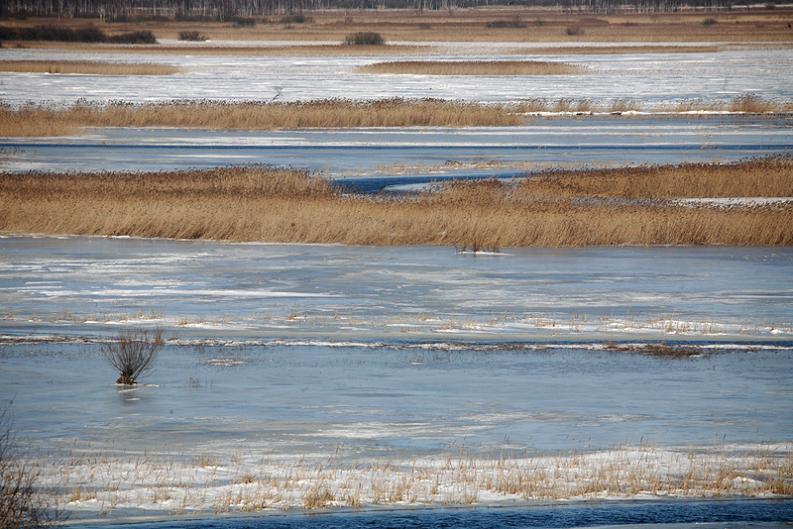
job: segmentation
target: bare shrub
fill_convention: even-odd
[[[518,17],[515,17],[511,19],[502,19],[490,21],[486,23],[486,27],[495,29],[514,28],[524,28],[528,25]]]
[[[255,18],[241,17],[234,17],[232,20],[233,27],[241,28],[244,27],[255,27],[257,22]]]
[[[584,29],[579,26],[568,26],[566,29],[566,34],[569,36],[577,36],[585,34],[584,33]]]
[[[717,24],[717,20],[713,18],[707,18],[702,21],[702,25],[705,26],[710,26],[715,25]]]
[[[11,426],[10,412],[8,406],[0,409],[0,526],[4,529],[20,529],[25,528],[34,529],[48,526],[60,517],[56,511],[48,512],[46,505],[36,494],[34,487],[38,474],[16,459],[16,448]]]
[[[206,41],[207,37],[198,31],[180,31],[179,34],[179,40],[184,41]]]
[[[110,36],[107,38],[107,42],[118,44],[157,44],[156,38],[152,32],[148,30],[138,31],[128,32]]]
[[[120,333],[116,339],[103,347],[102,354],[120,374],[115,383],[125,385],[135,385],[139,376],[151,368],[156,357],[158,351],[164,343],[161,330],[156,330],[150,335],[147,331],[134,329]]]
[[[385,40],[379,33],[373,32],[356,32],[358,33],[353,33],[346,36],[344,42],[345,45],[385,45]]]
[[[51,25],[41,25],[33,27],[0,27],[0,39],[11,40],[63,41],[64,42],[106,42],[108,38],[106,34],[98,28],[92,26],[76,29]]]
[[[280,22],[286,24],[297,24],[308,23],[313,22],[313,19],[302,14],[294,14],[290,15],[286,15],[280,18]]]

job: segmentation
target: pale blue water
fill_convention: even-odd
[[[356,453],[435,453],[461,446],[491,454],[503,449],[541,453],[572,449],[604,449],[623,443],[655,442],[668,446],[720,446],[726,444],[788,441],[793,427],[793,286],[793,250],[758,248],[597,248],[566,250],[512,250],[497,256],[473,256],[438,247],[371,248],[336,246],[232,244],[159,240],[15,237],[0,239],[1,396],[15,401],[20,432],[46,445],[64,446],[76,439],[119,450],[163,446],[192,453],[225,439],[269,452],[329,450],[350,438]],[[113,372],[99,356],[100,344],[123,328],[162,327],[170,340],[144,386],[132,393],[115,393]],[[681,360],[602,350],[608,340],[624,344],[670,342],[697,348],[701,356]],[[231,367],[212,366],[213,358],[239,362]],[[132,424],[122,418],[131,413],[137,418]]]
[[[755,156],[793,153],[793,129],[789,120],[737,117],[626,119],[603,118],[536,120],[525,127],[448,129],[427,128],[271,131],[260,132],[159,129],[93,129],[89,135],[75,138],[4,139],[0,141],[0,171],[42,170],[47,171],[128,170],[144,171],[215,167],[229,165],[268,164],[306,169],[332,178],[353,191],[375,192],[387,186],[452,178],[515,177],[548,167],[616,166],[689,162],[727,162]]]

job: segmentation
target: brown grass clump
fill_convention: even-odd
[[[335,500],[334,496],[325,484],[320,483],[306,491],[303,497],[303,507],[308,510],[322,509],[330,505]]]
[[[25,233],[108,235],[224,240],[389,245],[425,244],[477,249],[538,246],[555,247],[606,245],[793,245],[793,207],[720,209],[686,208],[660,203],[622,203],[607,199],[591,201],[593,196],[640,196],[642,188],[652,195],[678,196],[732,190],[745,197],[751,189],[766,195],[785,192],[784,170],[791,162],[770,160],[723,166],[702,164],[592,172],[549,172],[515,187],[498,182],[455,183],[412,200],[385,200],[339,194],[328,182],[302,172],[278,169],[238,168],[162,173],[41,174],[37,173],[0,175],[0,232]],[[689,177],[678,181],[679,188],[652,194],[653,183],[677,174]],[[728,183],[735,178],[747,178],[745,186]],[[633,187],[631,175],[644,184]],[[779,172],[766,178],[757,174]],[[691,183],[692,193],[683,191]]]
[[[346,35],[343,44],[346,46],[380,46],[385,45],[385,40],[378,32],[358,32]]]
[[[62,109],[30,105],[15,109],[0,106],[0,136],[36,136],[70,134],[81,127],[102,126],[129,127],[155,127],[160,126],[217,129],[238,129],[261,130],[313,128],[357,127],[447,126],[456,127],[479,126],[505,126],[521,124],[521,118],[510,113],[503,107],[456,101],[387,99],[369,102],[342,100],[324,100],[288,103],[228,103],[208,102],[164,103],[140,105],[118,104],[101,105],[78,104]]]
[[[670,358],[689,358],[703,355],[704,350],[677,344],[649,344],[627,345],[610,342],[605,346],[609,351],[621,352],[638,353],[650,356]]]
[[[169,75],[179,72],[179,68],[170,65],[156,64],[107,63],[83,61],[23,61],[0,61],[0,72],[37,73],[68,74],[113,75]]]
[[[360,67],[357,71],[371,73],[411,74],[430,75],[565,75],[583,73],[586,69],[581,66],[558,62],[534,61],[395,61],[393,62],[380,62]]]
[[[729,105],[729,110],[734,112],[755,113],[761,113],[774,112],[777,107],[774,103],[754,95],[745,95],[737,98]]]

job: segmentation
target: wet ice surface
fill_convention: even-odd
[[[545,250],[514,250],[494,255],[457,254],[453,249],[422,247],[373,248],[336,246],[239,244],[135,239],[8,237],[0,240],[0,331],[4,343],[0,381],[3,397],[14,399],[21,432],[46,439],[82,438],[119,448],[167,440],[169,450],[236,439],[308,451],[349,441],[367,449],[435,450],[461,443],[479,448],[511,446],[541,450],[605,446],[649,438],[666,444],[726,441],[784,440],[793,427],[792,292],[793,251],[786,249],[689,248]],[[147,386],[107,398],[92,398],[98,392],[113,392],[111,371],[98,356],[101,342],[125,327],[163,327],[171,340]],[[660,340],[682,341],[716,354],[681,362],[602,350],[605,340],[633,343]],[[138,418],[132,425],[121,418],[131,412]],[[80,384],[59,384],[60,380],[80,380]]]
[[[660,458],[662,468],[679,468],[692,454],[732,458],[724,465],[741,464],[746,454],[786,454],[793,429],[793,330],[791,326],[793,250],[783,249],[687,248],[548,250],[513,250],[493,255],[459,254],[448,248],[404,247],[396,248],[247,244],[100,238],[8,237],[0,240],[0,398],[14,401],[15,427],[29,449],[46,456],[42,478],[63,486],[67,498],[77,478],[63,482],[75,458],[94,470],[80,478],[86,491],[111,486],[135,463],[187,484],[186,495],[214,498],[265,459],[271,472],[288,471],[300,462],[310,468],[385,460],[405,469],[413,460],[431,468],[450,453],[472,454],[479,461],[501,457],[545,457],[574,450],[619,464],[641,457]],[[131,391],[113,386],[116,375],[101,357],[101,343],[125,327],[164,327],[168,340],[153,370]],[[687,360],[605,350],[607,339],[624,344],[679,340],[702,353]],[[144,509],[165,514],[178,507],[179,491],[166,503],[150,500],[152,484],[128,491],[125,480],[117,515]],[[201,457],[218,458],[221,484],[206,490]],[[81,500],[69,505],[84,517],[102,512],[96,501]],[[479,501],[508,501],[489,494]]]
[[[557,454],[573,450],[592,451],[645,444],[693,450],[712,448],[738,454],[763,449],[757,443],[782,443],[789,440],[793,425],[793,351],[727,352],[688,361],[631,354],[558,348],[542,352],[523,351],[429,350],[309,346],[167,347],[159,355],[155,371],[142,378],[145,384],[132,391],[120,391],[112,385],[116,375],[99,355],[99,347],[91,344],[6,345],[2,348],[1,397],[14,400],[15,429],[36,448],[113,455],[170,455],[174,458],[244,454],[256,457],[319,458],[325,454],[343,458],[399,457],[406,460],[464,450],[480,456]],[[210,362],[218,357],[239,361],[227,368]],[[767,449],[781,451],[784,446],[773,444]]]
[[[441,247],[362,247],[307,245],[237,244],[158,240],[98,238],[9,237],[0,240],[0,305],[4,309],[3,334],[108,334],[124,323],[156,325],[178,330],[179,335],[218,338],[354,340],[557,340],[657,339],[774,340],[791,339],[793,251],[789,249],[669,248],[510,249],[500,253],[472,255]]]
[[[200,168],[259,163],[304,168],[362,185],[366,178],[376,179],[374,190],[379,186],[421,182],[436,179],[440,176],[514,176],[545,167],[618,166],[644,164],[678,163],[684,161],[729,161],[747,157],[793,152],[793,128],[789,119],[725,117],[621,119],[605,118],[537,120],[523,127],[482,127],[459,129],[420,128],[384,129],[259,131],[216,131],[181,129],[91,129],[88,135],[76,138],[6,139],[0,143],[0,169],[9,171],[150,170]]]
[[[395,55],[363,57],[309,57],[305,56],[265,57],[218,56],[75,52],[27,49],[1,49],[0,60],[94,60],[116,62],[152,62],[173,64],[184,69],[181,73],[160,77],[154,82],[145,76],[105,76],[1,73],[0,98],[15,105],[29,102],[72,103],[80,99],[91,101],[120,100],[138,102],[178,99],[268,100],[280,92],[282,100],[302,100],[334,97],[369,99],[388,97],[464,99],[486,102],[501,102],[532,98],[589,98],[600,100],[627,98],[650,104],[679,101],[683,99],[729,100],[741,94],[757,93],[769,98],[788,99],[793,96],[790,73],[793,69],[793,49],[731,50],[714,53],[587,55],[513,55],[507,50],[523,47],[512,42],[508,47],[453,43],[454,53],[432,55],[431,60],[547,60],[589,65],[589,73],[567,76],[444,76],[440,83],[437,76],[365,74],[353,72],[356,67],[384,60],[416,60],[416,55]]]

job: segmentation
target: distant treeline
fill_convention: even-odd
[[[20,28],[0,26],[0,40],[24,40],[47,41],[80,42],[92,42],[124,44],[153,44],[157,42],[155,37],[151,31],[137,31],[124,33],[116,35],[108,35],[100,29],[93,26],[75,29],[49,25],[29,27]]]
[[[208,20],[227,20],[237,17],[248,17],[263,16],[278,13],[299,13],[303,11],[330,9],[347,9],[352,10],[402,8],[422,10],[435,10],[494,5],[554,7],[562,11],[610,12],[625,9],[646,12],[665,12],[694,7],[708,9],[727,9],[750,3],[727,0],[635,0],[631,1],[611,0],[0,0],[0,16],[9,17],[44,16],[98,18],[102,20],[115,21],[157,19]],[[762,2],[772,8],[777,0]]]

